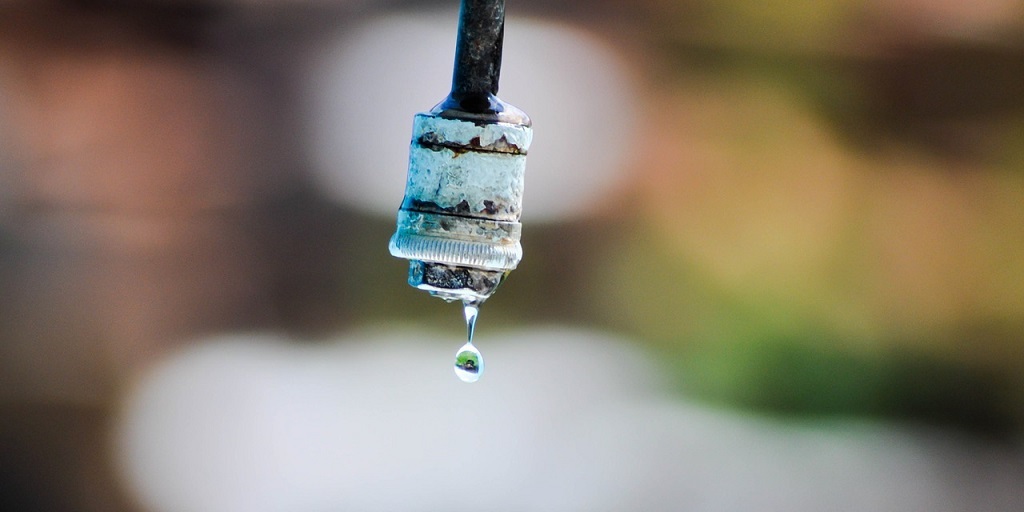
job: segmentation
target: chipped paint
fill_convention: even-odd
[[[415,117],[414,122],[413,139],[415,144],[419,140],[445,146],[473,148],[484,151],[493,151],[517,153],[525,155],[532,141],[532,128],[523,125],[506,123],[490,123],[480,124],[472,121],[440,117],[422,113]]]
[[[520,219],[527,149],[532,139],[532,131],[529,127],[504,123],[479,124],[467,121],[442,118],[427,114],[420,114],[415,117],[410,154],[410,161],[404,209],[416,209],[413,201],[436,204],[438,211],[513,221]]]

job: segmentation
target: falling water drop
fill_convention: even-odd
[[[464,314],[467,327],[467,340],[469,344],[473,342],[476,321],[479,313],[479,302],[464,301]]]
[[[465,343],[459,350],[456,356],[454,371],[457,376],[464,382],[476,382],[480,377],[483,370],[483,359],[481,354],[472,343]]]
[[[476,382],[482,374],[484,369],[484,361],[482,355],[473,344],[473,339],[475,328],[476,320],[479,313],[479,303],[466,301],[464,304],[464,311],[467,328],[467,343],[458,350],[455,361],[454,370],[459,379],[465,382]]]

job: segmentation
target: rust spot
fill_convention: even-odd
[[[471,148],[464,146],[455,144],[445,141],[439,141],[432,137],[433,134],[426,134],[416,141],[419,146],[429,150],[439,152],[446,149],[452,151],[455,157],[457,157],[471,150]]]
[[[436,133],[431,132],[422,134],[416,141],[416,145],[432,151],[441,151],[445,149],[452,151],[457,157],[469,151],[517,154],[525,155],[527,153],[522,150],[515,144],[509,143],[507,139],[504,135],[493,143],[485,146],[483,145],[479,136],[474,137],[465,145],[460,144],[445,140]]]
[[[520,149],[518,145],[509,142],[506,136],[502,134],[502,137],[496,141],[491,147],[493,152],[494,151],[515,154],[526,154],[526,152]]]
[[[402,209],[413,211],[432,213],[438,213],[467,216],[471,213],[469,204],[467,200],[463,200],[459,203],[452,207],[443,207],[432,201],[424,201],[416,199],[408,199],[402,204]]]
[[[500,209],[498,205],[494,202],[490,200],[484,200],[484,209],[480,212],[493,215],[498,213]]]
[[[402,209],[409,211],[432,213],[449,214],[454,213],[454,208],[448,208],[442,207],[436,203],[431,201],[424,201],[416,199],[407,198],[403,204]]]
[[[471,218],[482,218],[481,215],[494,215],[503,211],[507,206],[489,201],[484,201],[484,208],[478,212],[471,211],[471,207],[467,200],[463,200],[451,207],[443,207],[432,201],[424,201],[416,199],[406,198],[401,207],[402,210],[414,212],[439,214]],[[442,229],[450,229],[454,224],[445,225],[442,219]]]

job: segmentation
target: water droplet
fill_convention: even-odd
[[[468,342],[460,348],[456,355],[454,370],[459,379],[465,382],[476,382],[480,377],[484,368],[484,363],[482,355],[471,342]]]
[[[482,355],[479,351],[473,344],[473,340],[476,322],[479,312],[479,302],[464,301],[464,313],[467,326],[467,343],[457,351],[454,370],[457,376],[464,382],[476,382],[480,377],[484,368],[484,363]]]

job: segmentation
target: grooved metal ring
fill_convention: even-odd
[[[392,256],[413,260],[427,261],[496,270],[512,270],[517,266],[523,255],[521,245],[517,242],[513,244],[494,244],[418,235],[399,232],[391,238],[389,246]]]

